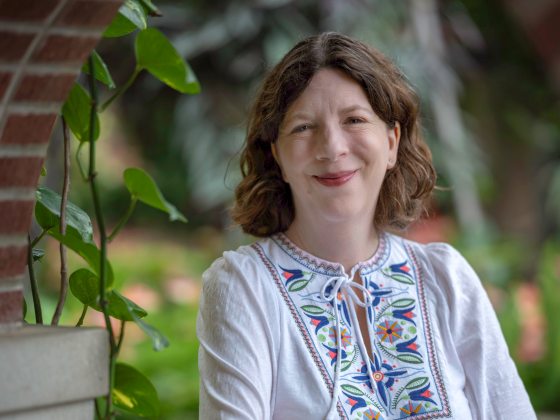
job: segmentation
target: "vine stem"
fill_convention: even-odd
[[[70,182],[70,152],[69,129],[63,116],[62,121],[64,145],[64,166],[63,185],[60,214],[60,233],[63,238],[66,233],[66,211]],[[50,325],[58,325],[66,299],[68,288],[67,257],[66,248],[62,241],[59,243],[60,253],[60,272],[61,276],[58,302]]]
[[[117,347],[117,353],[119,353],[124,339],[125,329],[126,321],[122,320],[121,322],[121,326],[119,336]]]
[[[38,287],[36,279],[34,274],[33,263],[33,256],[32,254],[33,244],[31,241],[29,233],[28,236],[28,253],[27,257],[29,276],[31,288],[33,303],[34,307],[35,319],[36,324],[43,324],[42,309],[41,310],[40,296],[38,291]]]
[[[99,406],[99,403],[97,399],[95,399],[95,406],[96,418],[100,420],[102,417]]]
[[[104,316],[106,328],[109,334],[110,356],[109,372],[110,384],[107,400],[105,416],[109,420],[112,415],[112,390],[114,386],[114,376],[116,356],[116,346],[114,334],[110,318],[108,312],[106,294],[107,243],[107,239],[103,214],[101,208],[101,204],[96,182],[95,148],[94,129],[98,98],[95,77],[95,70],[92,57],[90,54],[89,59],[90,76],[89,74],[89,87],[91,98],[90,125],[89,126],[89,165],[88,180],[90,184],[97,224],[100,235],[100,269],[99,273],[100,281],[99,302]]]
[[[125,84],[114,93],[106,102],[102,104],[100,108],[100,112],[103,112],[111,103],[125,92],[134,82],[136,78],[143,69],[137,66],[134,71]],[[92,69],[93,72],[93,68]]]
[[[111,242],[121,229],[126,223],[132,214],[135,208],[136,204],[138,200],[137,198],[133,198],[130,202],[129,206],[126,212],[112,232],[108,237],[108,241]]]
[[[81,176],[85,183],[86,182],[88,181],[88,177],[86,172],[84,169],[80,158],[81,150],[84,144],[87,144],[84,142],[80,142],[80,143],[76,151],[76,153],[75,157]]]
[[[31,242],[30,248],[34,248],[38,243],[44,236],[52,226],[48,229],[43,229],[41,233]]]
[[[85,305],[84,303],[81,315],[76,325],[76,327],[80,327],[83,323],[84,319],[88,309],[88,305]]]

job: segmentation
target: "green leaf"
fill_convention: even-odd
[[[137,30],[139,28],[119,11],[111,23],[103,33],[103,37],[108,38],[112,38],[124,36]]]
[[[309,282],[309,280],[303,279],[296,281],[291,284],[288,289],[290,292],[294,292],[299,291],[305,288]]]
[[[135,198],[150,206],[163,211],[169,214],[169,219],[172,221],[178,220],[187,223],[186,219],[173,205],[166,201],[152,177],[143,170],[139,168],[127,168],[123,174],[125,184],[133,199]]]
[[[23,308],[22,306],[23,313],[22,317],[24,320],[27,313],[27,309],[28,309],[27,303],[25,298],[23,298]]]
[[[421,377],[408,382],[405,386],[405,388],[409,390],[420,388],[426,384],[429,380],[427,377]]]
[[[41,168],[40,176],[45,176],[47,175],[47,171],[45,167],[43,165]]]
[[[138,29],[143,30],[147,28],[147,21],[146,14],[142,5],[138,1],[132,0],[125,0],[125,1],[119,10],[120,15],[121,14],[137,27]]]
[[[128,34],[138,29],[143,30],[147,28],[147,19],[144,2],[139,0],[125,0],[119,11],[109,26],[103,34],[103,37],[109,38],[116,37],[120,37]]]
[[[115,383],[112,392],[112,396],[115,407],[125,412],[142,417],[155,417],[159,415],[160,409],[160,404],[156,389],[149,380],[140,372],[131,366],[123,363],[116,363],[115,370]]]
[[[135,303],[115,290],[111,290],[106,295],[108,314],[114,318],[125,321],[133,321],[137,318],[141,318],[146,316],[147,312]],[[93,308],[101,312],[100,304],[96,304]]]
[[[400,299],[392,303],[392,306],[398,308],[402,308],[407,307],[411,305],[415,302],[414,299],[406,298],[402,298],[404,299]]]
[[[153,4],[151,0],[140,0],[140,2],[144,8],[144,9],[148,15],[153,16],[162,16],[162,14],[160,10]]]
[[[324,309],[318,306],[314,305],[305,305],[301,307],[302,310],[310,314],[316,315],[324,313],[325,311]]]
[[[37,221],[44,229],[56,226],[58,228],[60,221],[60,216],[61,196],[51,189],[44,187],[39,187],[36,192],[36,196],[37,200],[35,208],[35,213]],[[84,242],[93,244],[93,230],[91,220],[88,214],[83,210],[68,200],[66,207],[66,227],[67,231],[74,230]]]
[[[149,28],[142,31],[137,35],[135,43],[135,49],[137,66],[148,71],[155,77],[172,88],[183,93],[195,94],[200,92],[200,86],[191,68],[180,56],[176,50],[166,37],[159,31],[153,28]]]
[[[413,285],[414,283],[414,282],[410,277],[400,274],[395,274],[391,275],[391,278],[399,282],[406,284]]]
[[[85,268],[81,268],[72,273],[69,279],[69,284],[72,294],[85,305],[92,306],[97,305],[97,301],[99,294],[99,279],[97,275],[91,271]]]
[[[186,84],[187,82],[186,91],[182,93],[186,93],[191,94],[196,94],[200,93],[201,89],[200,85],[196,76],[194,72],[188,62],[184,61],[185,66],[186,70]]]
[[[422,358],[416,355],[408,354],[401,354],[397,356],[397,359],[404,362],[415,364],[419,364],[423,363]]]
[[[47,230],[48,234],[75,252],[83,258],[98,275],[100,275],[100,263],[101,257],[100,252],[93,241],[93,230],[89,216],[81,209],[69,201],[66,207],[66,235],[62,236],[59,230],[61,197],[56,192],[44,187],[39,187],[36,192],[37,201],[35,207],[35,217],[38,223],[43,229]],[[107,262],[106,282],[108,287],[113,283],[113,270],[108,260]]]
[[[152,342],[152,346],[155,351],[161,351],[169,346],[169,342],[167,338],[157,329],[151,325],[147,323],[138,317],[133,313],[133,320],[150,338]]]
[[[84,243],[81,239],[72,234],[67,231],[67,233],[63,238],[59,233],[58,228],[48,230],[48,234],[81,256],[96,273],[100,277],[100,268],[101,254],[99,249],[93,244]],[[114,278],[112,267],[109,261],[106,261],[106,284],[108,288],[113,284]]]
[[[35,248],[33,248],[32,251],[32,256],[33,262],[41,260],[45,254],[45,251],[41,249]]]
[[[108,290],[105,297],[107,302],[107,312],[109,316],[122,321],[133,321],[139,325],[152,339],[157,341],[157,350],[160,350],[169,345],[167,339],[156,330],[141,319],[147,315],[146,311],[131,300],[122,295],[115,290]],[[70,287],[72,292],[82,303],[87,305],[99,312],[103,312],[99,300],[99,279],[95,274],[86,269],[80,269],[73,273],[70,279]],[[153,347],[156,348],[156,342]]]
[[[95,72],[95,78],[107,86],[112,89],[116,87],[106,64],[98,53],[94,49],[91,54],[93,61],[93,65]],[[82,67],[82,71],[87,74],[90,74],[89,65],[89,60],[87,60]]]
[[[89,95],[82,86],[75,82],[67,99],[62,108],[62,114],[68,126],[74,135],[79,141],[84,142],[89,141],[90,111],[91,113],[91,100]],[[95,117],[94,130],[94,141],[99,137],[99,118],[97,114]]]
[[[106,294],[108,314],[117,319],[125,321],[132,321],[138,325],[150,338],[152,342],[152,346],[155,351],[160,351],[169,346],[169,341],[159,330],[147,323],[141,319],[147,315],[146,311],[135,303],[115,290],[111,290]],[[101,308],[97,301],[94,305],[90,305],[96,310],[101,312]]]
[[[365,395],[363,394],[365,393],[358,388],[352,385],[347,384],[343,384],[342,386],[341,384],[341,388],[347,392],[352,395],[359,396]]]

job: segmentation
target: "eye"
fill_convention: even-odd
[[[365,121],[363,118],[359,117],[349,117],[346,121],[347,124],[357,124],[364,123]]]
[[[302,124],[300,125],[295,127],[292,131],[292,133],[301,133],[311,128],[311,125],[309,124]]]

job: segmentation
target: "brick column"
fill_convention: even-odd
[[[27,261],[27,234],[31,224],[35,198],[35,191],[53,127],[61,107],[87,56],[100,39],[102,32],[115,15],[123,0],[0,0],[0,326],[19,326],[22,321],[22,293]]]

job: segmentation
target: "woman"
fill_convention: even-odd
[[[243,178],[237,189],[233,217],[245,232],[263,239],[225,254],[206,271],[198,321],[201,419],[393,419],[397,418],[534,419],[535,414],[506,347],[497,319],[476,274],[456,250],[445,244],[420,245],[387,232],[402,229],[419,216],[436,182],[431,156],[420,134],[417,98],[398,69],[379,52],[351,38],[335,33],[326,33],[301,41],[271,70],[260,91],[250,116],[246,145],[241,160]]]

